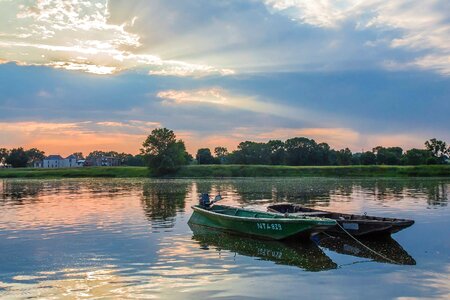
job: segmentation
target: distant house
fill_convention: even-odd
[[[98,157],[92,157],[87,159],[85,163],[85,165],[90,166],[119,166],[120,164],[120,159],[110,156],[102,156]]]
[[[64,166],[64,158],[59,155],[50,155],[42,160],[42,168],[63,168]]]
[[[78,167],[77,161],[78,161],[77,157],[75,155],[71,155],[64,159],[63,163],[64,167],[70,168],[73,167]]]
[[[34,167],[39,168],[67,168],[82,167],[84,161],[82,162],[75,157],[77,156],[71,155],[66,158],[61,157],[63,156],[57,155],[50,155],[41,161],[39,161],[34,163]]]

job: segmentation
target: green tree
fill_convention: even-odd
[[[219,160],[220,164],[223,164],[227,162],[227,157],[229,154],[227,148],[218,146],[214,150],[214,152],[217,159]]]
[[[286,161],[288,165],[312,165],[317,164],[317,144],[313,139],[309,139],[305,137],[298,137],[289,139],[285,142],[286,156]]]
[[[314,160],[316,164],[321,165],[330,165],[330,161],[331,147],[326,143],[319,143],[316,148],[315,153],[315,158]]]
[[[403,154],[403,149],[399,147],[390,147],[386,148],[381,146],[377,146],[377,147],[373,149],[373,151],[376,156],[377,164],[382,165],[398,165],[401,163],[401,159]]]
[[[153,130],[143,143],[143,148],[141,149],[141,153],[144,157],[149,168],[153,171],[155,175],[163,175],[173,173],[181,166],[187,164],[189,155],[186,151],[185,145],[183,141],[177,140],[173,131],[166,128],[158,128]]]
[[[208,148],[202,148],[197,150],[196,159],[198,163],[199,164],[214,164],[215,162],[215,160],[211,153],[210,149]]]
[[[336,161],[338,165],[350,165],[352,162],[352,153],[350,149],[349,148],[345,148],[338,151],[336,151]]]
[[[375,165],[376,163],[376,156],[373,152],[367,151],[368,152],[361,153],[360,158],[360,163],[363,165]]]
[[[239,143],[237,150],[233,152],[231,156],[232,163],[237,164],[255,164],[266,165],[270,164],[270,147],[265,143],[260,143],[248,141]]]
[[[437,164],[438,163],[445,163],[445,161],[448,157],[450,154],[450,148],[447,148],[447,146],[446,142],[434,138],[427,141],[425,142],[425,146],[427,150],[431,152],[436,159]]]
[[[22,167],[26,167],[29,159],[26,152],[21,146],[20,148],[10,149],[9,154],[6,158],[5,162],[8,164],[12,165],[13,168]]]
[[[36,148],[33,148],[26,151],[26,155],[28,156],[28,162],[27,162],[29,166],[33,166],[33,165],[35,162],[43,160],[45,157],[45,152],[40,150]]]
[[[121,153],[119,154],[119,158],[120,160],[122,165],[129,166],[144,166],[145,164],[144,160],[142,155],[138,154],[139,155],[134,155],[125,153]]]
[[[433,157],[433,153],[428,150],[419,149],[413,148],[414,149],[407,150],[405,154],[403,155],[402,159],[402,163],[405,165],[418,165],[427,164],[429,159]]]
[[[356,153],[352,154],[352,165],[361,165],[361,154],[363,153]]]
[[[283,165],[285,162],[285,143],[280,140],[271,140],[267,143],[270,150],[270,163],[273,165]]]

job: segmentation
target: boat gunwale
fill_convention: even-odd
[[[324,212],[330,214],[335,214],[343,216],[354,216],[354,219],[347,219],[341,220],[336,218],[332,218],[328,217],[327,219],[331,219],[336,221],[345,222],[361,222],[377,224],[386,222],[390,222],[395,226],[407,224],[411,224],[411,225],[415,223],[415,221],[411,219],[396,218],[386,217],[380,217],[369,215],[364,215],[347,213],[343,213],[331,211],[327,211],[313,208],[306,207],[301,205],[288,203],[281,203],[277,204],[272,204],[267,207],[276,210],[272,207],[276,206],[280,206],[284,205],[289,206],[296,207],[296,206],[312,210],[318,212]],[[278,213],[282,214],[281,212]],[[358,218],[363,217],[365,218]],[[367,218],[364,217],[369,217]]]
[[[256,211],[258,210],[247,209],[229,206],[225,205],[220,205],[223,207],[230,208],[243,209],[247,211],[258,213],[272,214],[276,216],[280,216],[280,218],[263,218],[251,217],[237,216],[225,214],[218,213],[198,206],[196,205],[190,206],[194,211],[197,210],[210,214],[219,216],[224,217],[229,219],[242,220],[256,222],[264,221],[265,222],[274,222],[274,221],[283,223],[304,222],[313,223],[326,222],[330,224],[323,224],[319,223],[318,225],[328,226],[332,226],[337,224],[336,220],[328,218],[308,217],[304,217],[300,216],[296,217],[287,217],[280,213],[275,213]]]

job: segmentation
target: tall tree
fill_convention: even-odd
[[[285,163],[285,143],[280,140],[271,140],[267,143],[270,149],[270,161],[272,165],[281,165]]]
[[[377,147],[373,149],[373,151],[376,156],[377,164],[382,165],[398,165],[401,163],[401,159],[403,154],[403,149],[399,147],[390,147],[386,148],[381,146],[377,146]]]
[[[450,146],[448,149],[446,142],[433,138],[425,142],[425,146],[428,151],[430,151],[437,160],[437,163],[445,163],[445,161],[450,155]]]
[[[143,147],[140,152],[144,156],[149,168],[157,175],[163,175],[173,173],[182,165],[187,164],[188,160],[188,155],[186,151],[185,145],[182,140],[177,140],[173,131],[166,128],[158,128],[153,130],[143,143]]]
[[[319,143],[316,147],[314,158],[315,163],[319,165],[330,165],[330,157],[331,147],[326,143]]]
[[[336,151],[336,160],[338,165],[350,165],[352,162],[352,153],[350,149],[349,148],[345,148],[338,151]]]
[[[227,148],[218,146],[214,149],[214,153],[217,159],[219,160],[220,164],[223,164],[227,162],[227,157],[229,154]]]
[[[231,157],[233,163],[238,164],[270,164],[270,147],[265,143],[260,143],[248,141],[239,143],[237,150],[232,153]]]
[[[317,144],[313,139],[309,139],[305,137],[298,137],[289,139],[285,142],[286,154],[286,161],[288,165],[312,165],[317,164],[315,154],[316,156]]]
[[[36,148],[33,148],[26,151],[26,155],[28,156],[28,165],[33,166],[34,163],[38,161],[43,160],[45,157],[45,152],[40,150]]]
[[[199,164],[214,164],[215,160],[211,153],[210,149],[208,148],[202,148],[197,150],[196,159],[198,163]]]
[[[11,149],[5,161],[6,163],[11,165],[15,168],[20,167],[26,167],[29,159],[26,152],[22,147],[19,148]]]
[[[373,152],[369,151],[363,153],[361,153],[360,158],[360,163],[363,165],[375,165],[376,163],[376,156]]]
[[[420,165],[427,164],[429,161],[433,156],[432,152],[428,150],[420,149],[412,148],[414,149],[407,150],[405,154],[403,155],[402,159],[402,163],[406,165]]]

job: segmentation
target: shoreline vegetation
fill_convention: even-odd
[[[45,169],[39,168],[28,168],[0,169],[0,178],[31,178],[42,179],[47,178],[51,179],[64,178],[221,178],[244,177],[450,177],[450,165],[429,165],[407,166],[363,165],[341,166],[285,166],[263,165],[188,165],[180,168],[174,173],[169,176],[156,176],[146,167],[96,167]]]

